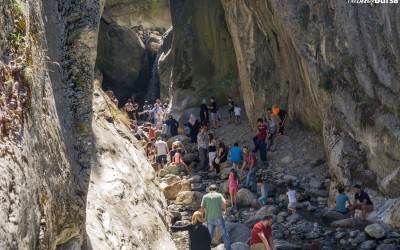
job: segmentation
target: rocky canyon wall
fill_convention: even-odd
[[[399,8],[398,4],[352,4],[345,1],[294,1],[262,0],[252,1],[240,0],[236,1],[222,0],[226,19],[234,46],[238,64],[240,86],[249,119],[253,120],[262,115],[266,106],[278,105],[288,110],[291,123],[299,122],[323,133],[331,174],[336,185],[349,186],[355,183],[360,183],[378,190],[386,197],[395,198],[400,196],[399,184],[400,178],[400,122],[399,93],[400,87],[399,38],[400,26],[398,20]]]
[[[182,1],[170,0],[172,22],[174,30],[171,50],[168,56],[169,58],[160,63],[161,78],[161,87],[170,90],[174,112],[179,113],[184,109],[188,107],[197,107],[203,98],[207,99],[212,96],[216,97],[224,103],[229,95],[238,96],[238,88],[236,60],[231,39],[226,24],[224,17],[224,12],[220,2],[211,0],[201,1]]]
[[[75,249],[100,247],[106,249],[115,246],[113,237],[105,236],[108,240],[103,243],[105,232],[123,231],[126,238],[118,239],[138,248],[146,249],[165,244],[171,249],[175,248],[165,227],[169,220],[164,211],[165,201],[153,182],[151,167],[143,163],[143,153],[135,143],[126,125],[110,123],[108,119],[91,121],[95,112],[106,112],[98,109],[93,110],[94,101],[102,109],[107,106],[104,99],[99,99],[100,89],[94,96],[93,85],[99,26],[102,8],[105,2],[91,1],[80,2],[70,1],[17,1],[1,0],[0,38],[0,113],[0,170],[2,174],[0,178],[0,249]],[[124,217],[126,209],[118,205],[121,199],[120,194],[111,192],[109,197],[96,199],[107,185],[98,180],[103,172],[109,173],[113,168],[123,171],[123,178],[117,180],[105,179],[116,191],[133,182],[143,188],[124,189],[124,195],[130,199],[128,217]],[[97,221],[91,210],[113,215],[112,224],[121,226],[116,229],[108,227],[110,222],[104,219]],[[105,155],[113,154],[116,141],[130,153],[115,155],[111,163]],[[147,207],[148,218],[139,217],[134,214],[144,210],[141,206]],[[86,231],[86,225],[96,225],[96,234],[92,234],[90,228]],[[124,180],[128,175],[139,179],[130,179]],[[109,142],[104,137],[114,137]],[[101,204],[106,199],[107,205]]]

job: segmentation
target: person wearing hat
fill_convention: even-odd
[[[207,225],[211,238],[213,237],[216,226],[218,226],[223,236],[224,244],[226,250],[231,250],[230,238],[227,231],[225,227],[225,223],[222,212],[222,207],[226,214],[227,208],[227,204],[225,199],[222,194],[217,192],[218,187],[213,183],[209,188],[209,193],[203,196],[200,211],[203,215],[205,211],[206,217]]]
[[[263,218],[260,222],[256,223],[253,228],[251,233],[250,244],[250,250],[272,250],[273,248],[272,233],[272,228],[271,226],[273,221],[273,217],[271,215],[267,215],[263,217]]]
[[[188,231],[189,233],[189,249],[192,250],[211,250],[211,242],[212,240],[209,232],[206,226],[203,225],[204,219],[202,213],[199,211],[195,211],[192,217],[192,223],[187,225],[179,226],[172,226],[171,229],[172,232],[184,231]]]

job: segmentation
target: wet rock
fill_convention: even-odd
[[[379,239],[385,236],[385,231],[382,227],[382,226],[376,223],[369,225],[364,229],[367,234],[372,237],[376,239]]]
[[[370,250],[375,249],[376,245],[376,243],[374,241],[370,240],[364,242],[360,245],[360,249],[365,250]]]
[[[325,222],[330,223],[334,221],[345,219],[347,217],[343,214],[335,211],[328,211],[322,215],[322,218]]]
[[[253,200],[257,198],[255,194],[252,193],[249,189],[243,188],[239,190],[237,194],[237,205],[243,207],[247,207],[251,205],[253,201]]]
[[[349,219],[344,219],[332,222],[330,226],[336,228],[341,227],[349,228],[353,227],[354,228],[359,227],[363,227],[369,224],[368,223],[368,222],[353,218],[347,218]]]

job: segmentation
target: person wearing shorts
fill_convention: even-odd
[[[168,162],[167,161],[167,156],[169,153],[169,148],[166,142],[162,141],[161,137],[158,137],[156,142],[155,145],[157,153],[157,157],[156,159],[158,170],[162,169],[164,167],[164,163]]]

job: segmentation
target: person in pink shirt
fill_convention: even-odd
[[[173,157],[172,162],[180,164],[184,166],[187,171],[190,176],[191,174],[191,172],[189,168],[185,163],[182,158],[182,150],[181,148],[177,148],[176,151],[175,155]]]
[[[238,191],[238,187],[239,181],[238,175],[235,169],[233,167],[230,171],[229,182],[229,189],[231,205],[232,207],[236,206],[236,195]]]

